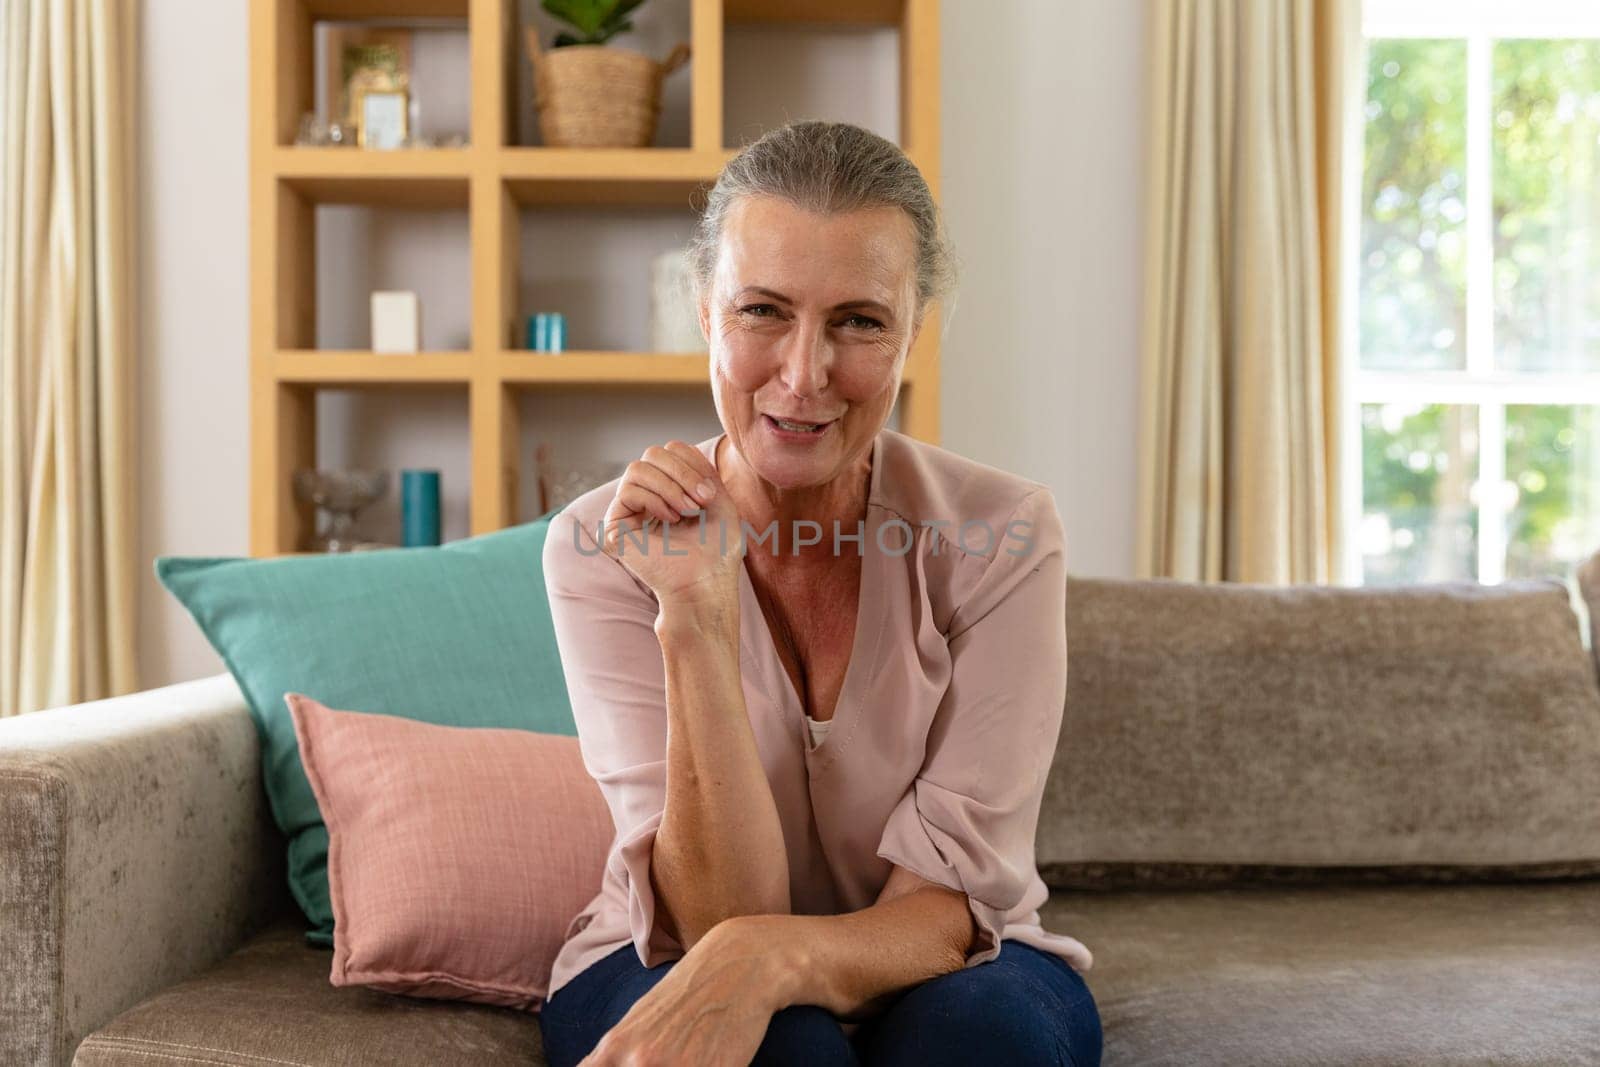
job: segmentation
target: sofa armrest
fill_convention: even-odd
[[[1600,676],[1600,551],[1595,551],[1577,569],[1576,576],[1588,631],[1588,642],[1592,659]]]
[[[290,904],[286,888],[282,836],[272,821],[262,784],[258,735],[243,697],[229,674],[127,696],[0,719],[0,981],[0,1064],[67,1065],[81,1039],[132,1004],[215,963]]]

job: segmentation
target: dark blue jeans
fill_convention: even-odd
[[[919,1067],[979,1063],[1097,1067],[1101,1060],[1102,1032],[1098,1009],[1084,979],[1062,959],[1016,941],[1004,941],[996,959],[935,978],[910,989],[848,1037],[833,1014],[815,1005],[792,1006],[774,1014],[753,1065],[915,1065]],[[543,1006],[540,1019],[546,1057],[552,1067],[572,1067],[588,1054],[639,998],[661,980],[676,960],[645,969],[628,943],[574,977]]]

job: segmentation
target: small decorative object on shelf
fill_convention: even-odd
[[[566,332],[566,321],[563,313],[555,312],[540,312],[529,316],[527,321],[526,346],[529,350],[549,352],[561,352],[565,350]]]
[[[350,128],[359,130],[362,122],[361,95],[367,91],[411,91],[414,32],[408,28],[377,26],[359,23],[329,23],[326,27],[325,71],[327,115]]]
[[[329,523],[325,531],[313,538],[310,547],[316,551],[334,553],[354,551],[365,545],[356,538],[354,529],[357,516],[365,508],[382,497],[388,485],[388,471],[360,469],[317,470],[305,468],[294,471],[293,488],[298,499],[315,505],[329,514]]]
[[[402,543],[405,547],[436,546],[441,542],[440,471],[431,469],[408,469],[401,472],[402,496]]]
[[[296,134],[295,144],[301,146],[326,146],[329,142],[328,123],[313,111],[308,110],[302,114]]]
[[[543,0],[542,8],[577,32],[559,32],[548,51],[541,48],[536,27],[526,26],[526,46],[535,76],[535,101],[541,137],[546,145],[572,147],[645,147],[653,142],[660,109],[660,92],[663,79],[688,61],[691,52],[688,43],[677,44],[662,63],[635,51],[605,44],[613,36],[633,27],[629,17],[643,0]]]
[[[376,353],[414,353],[419,350],[420,316],[417,294],[412,291],[374,291],[371,295],[371,317],[372,351]]]
[[[407,147],[409,135],[408,113],[409,93],[403,89],[360,88],[356,93],[359,111],[358,141],[362,148],[385,150]]]
[[[295,145],[303,147],[335,147],[355,144],[357,135],[356,127],[327,122],[309,110],[302,117],[296,138]],[[458,133],[439,135],[407,132],[395,147],[407,149],[461,149],[469,146],[470,140],[466,134]]]
[[[627,467],[627,462],[599,460],[566,461],[553,456],[548,443],[539,443],[535,452],[538,475],[540,515],[562,507],[589,490],[619,477]]]
[[[337,147],[355,144],[355,131],[353,127],[337,121],[331,122],[325,120],[312,111],[307,111],[302,116],[297,133],[295,145],[305,147]]]
[[[654,258],[651,265],[651,351],[664,353],[705,351],[707,346],[701,331],[690,278],[690,261],[686,250],[679,249],[662,253]]]

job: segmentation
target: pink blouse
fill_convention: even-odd
[[[795,914],[839,914],[871,906],[897,863],[932,882],[966,893],[980,933],[966,961],[969,967],[996,957],[1001,939],[1015,939],[1055,954],[1082,972],[1093,965],[1089,948],[1072,937],[1042,930],[1037,909],[1048,897],[1033,856],[1036,825],[1063,715],[1067,665],[1063,534],[1053,495],[1041,485],[886,429],[875,438],[863,538],[841,528],[839,550],[863,555],[854,646],[832,719],[816,741],[743,567],[740,573],[741,670],[748,715],[782,826]],[[630,940],[645,967],[679,957],[684,949],[658,925],[649,865],[665,799],[667,715],[655,596],[616,559],[600,552],[594,536],[617,486],[614,480],[581,496],[554,518],[544,552],[544,566],[557,637],[585,762],[609,805],[616,827],[601,890],[571,923],[553,969],[550,992]],[[697,445],[713,462],[720,435]],[[746,551],[771,551],[771,539]]]

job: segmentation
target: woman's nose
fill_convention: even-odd
[[[791,332],[782,354],[781,378],[789,390],[796,395],[806,397],[818,395],[826,388],[831,367],[832,353],[825,326],[820,324],[801,323]]]

